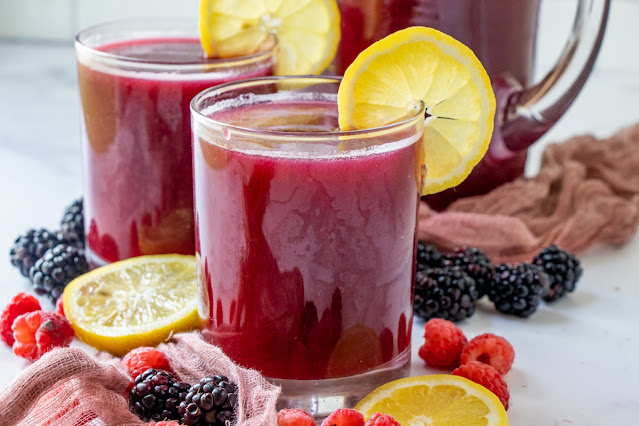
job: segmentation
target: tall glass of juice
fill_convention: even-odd
[[[80,32],[76,38],[79,83],[82,106],[82,132],[85,188],[84,210],[89,262],[94,266],[144,254],[174,253],[193,254],[195,247],[194,237],[191,138],[189,103],[197,93],[208,87],[244,78],[272,75],[277,44],[273,38],[257,52],[247,56],[224,59],[206,59],[200,46],[196,24],[172,20],[150,21],[122,21],[99,25]]]
[[[417,215],[423,174],[422,159],[423,108],[401,122],[374,129],[342,132],[338,128],[336,95],[340,78],[308,77],[267,77],[225,84],[198,94],[192,103],[196,244],[199,286],[199,310],[205,339],[221,347],[237,363],[258,370],[284,388],[280,404],[287,407],[301,407],[319,417],[339,407],[353,405],[376,386],[406,375],[409,363]]]

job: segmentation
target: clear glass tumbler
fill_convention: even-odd
[[[94,266],[144,254],[172,253],[193,254],[195,249],[194,237],[191,138],[189,104],[193,97],[205,88],[240,79],[272,74],[276,56],[276,44],[273,37],[262,50],[252,55],[226,59],[206,59],[200,46],[196,23],[171,20],[132,20],[103,24],[81,31],[76,38],[79,85],[82,105],[82,132],[85,186],[84,210],[89,262]]]
[[[192,103],[196,241],[199,287],[199,310],[205,339],[221,347],[235,362],[256,369],[283,388],[280,406],[301,407],[319,418],[340,407],[351,406],[378,385],[406,375],[409,367],[417,215],[423,174],[422,159],[423,108],[401,122],[378,128],[343,132],[338,130],[336,97],[340,78],[308,77],[259,78],[222,85],[198,94]]]

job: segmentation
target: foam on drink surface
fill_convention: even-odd
[[[97,49],[104,52],[134,60],[174,64],[185,64],[200,63],[204,64],[211,61],[205,57],[198,38],[164,38],[162,39],[145,39],[108,44]]]
[[[268,58],[254,62],[248,62],[242,65],[234,64],[235,59],[206,58],[201,46],[199,39],[187,37],[166,37],[164,38],[150,38],[134,39],[104,44],[93,49],[99,54],[90,54],[82,50],[78,50],[77,59],[81,64],[100,72],[129,78],[153,80],[184,81],[211,81],[213,85],[244,78],[249,78],[272,74],[273,63]]]
[[[214,144],[221,145],[225,148],[256,155],[284,157],[323,159],[351,157],[392,151],[413,144],[420,135],[410,137],[388,142],[389,136],[377,139],[363,136],[359,141],[347,136],[345,131],[341,137],[338,121],[338,112],[335,94],[296,93],[291,101],[291,92],[282,91],[275,94],[246,94],[233,99],[219,101],[203,110],[203,114],[217,122],[248,130],[262,132],[251,140],[251,136],[239,137],[231,131],[227,134],[226,141],[212,140]]]

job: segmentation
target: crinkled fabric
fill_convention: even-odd
[[[601,140],[588,136],[574,137],[560,144],[551,144],[544,151],[540,172],[533,178],[521,178],[501,186],[487,194],[458,200],[441,213],[431,210],[425,202],[421,204],[418,237],[444,250],[450,250],[458,246],[467,245],[480,248],[495,262],[509,262],[530,261],[541,248],[552,243],[574,253],[579,253],[596,244],[622,245],[633,237],[639,223],[639,124]]]
[[[24,370],[18,379],[0,393],[1,421],[2,426],[16,425],[33,426],[62,425],[66,426],[101,425],[137,426],[147,424],[128,411],[127,388],[130,382],[126,368],[119,359],[103,353],[95,358],[79,348],[60,348],[50,352]],[[275,407],[280,388],[268,382],[256,371],[237,366],[217,347],[203,341],[198,332],[176,334],[169,343],[157,347],[166,354],[172,368],[180,380],[193,384],[203,377],[218,374],[226,375],[238,385],[239,402],[236,414],[238,426],[276,425],[276,412]]]

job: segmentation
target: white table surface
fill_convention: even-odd
[[[489,304],[481,304],[475,316],[459,325],[469,338],[487,331],[505,336],[517,350],[514,366],[506,378],[511,393],[510,424],[515,425],[639,425],[639,394],[637,390],[639,339],[639,236],[622,247],[596,247],[580,255],[585,272],[576,292],[550,306],[544,306],[528,320],[510,318],[496,314]],[[55,228],[66,205],[81,194],[81,169],[78,116],[79,107],[73,48],[71,44],[55,45],[0,42],[0,253],[5,253],[5,260],[0,260],[0,307],[4,307],[17,292],[30,290],[30,284],[8,262],[8,252],[15,236],[31,227]],[[530,176],[537,171],[543,146],[576,134],[591,133],[604,137],[624,126],[639,122],[639,56],[635,53],[639,34],[639,0],[614,0],[608,31],[595,71],[577,101],[557,125],[532,149],[527,170]],[[567,16],[575,4],[568,0],[553,0],[543,7],[537,74],[552,64],[569,26]],[[17,377],[27,364],[0,343],[0,389]],[[413,329],[413,376],[435,372],[424,367],[416,352],[422,343],[423,322],[416,319]],[[52,309],[51,303],[42,298],[44,309]]]

